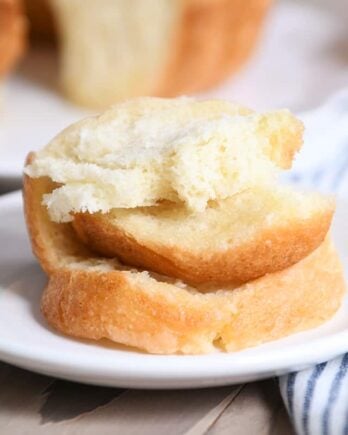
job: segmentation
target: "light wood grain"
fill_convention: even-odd
[[[40,425],[40,417],[39,410],[43,401],[42,392],[53,382],[52,378],[36,375],[24,370],[19,369],[0,363],[0,432],[4,434],[17,435],[34,433],[31,429]]]
[[[13,435],[90,435],[94,434],[111,435],[223,435],[228,434],[247,435],[251,434],[264,435],[293,435],[292,429],[281,401],[277,384],[272,380],[251,384],[211,389],[166,391],[127,390],[114,388],[106,388],[84,385],[37,375],[0,362],[0,434]]]
[[[279,434],[280,435],[291,434],[291,428],[286,415],[282,415],[284,421],[280,422],[280,416],[279,411],[283,406],[279,394],[278,389],[273,380],[272,380],[245,385],[236,399],[228,406],[224,412],[207,433],[207,435],[229,435],[233,434],[244,435],[248,435],[252,434],[263,435]],[[283,432],[277,432],[280,428]]]
[[[104,407],[99,408],[92,412],[75,420],[59,423],[60,427],[52,428],[52,435],[68,427],[71,434],[77,433],[84,435],[99,433],[107,435],[115,433],[115,427],[118,433],[125,435],[141,434],[146,435],[155,435],[160,434],[171,435],[184,434],[221,402],[234,391],[237,387],[230,387],[209,390],[177,391],[148,391],[130,390]],[[199,433],[205,433],[206,428]]]

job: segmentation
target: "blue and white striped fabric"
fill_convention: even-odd
[[[325,362],[314,367],[297,373],[296,372],[280,378],[280,387],[281,393],[294,427],[297,433],[303,435],[348,435],[348,353],[329,362]]]
[[[348,353],[340,357],[300,372],[289,374],[280,378],[279,383],[281,393],[296,432],[301,435],[348,435]],[[348,197],[348,90],[344,90],[319,109],[305,114],[301,117],[306,124],[305,146],[302,154],[289,177],[292,182],[324,192],[333,192],[339,196]]]

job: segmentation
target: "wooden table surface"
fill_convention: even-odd
[[[210,389],[159,391],[118,389],[84,385],[35,374],[0,362],[0,434],[5,435],[74,435],[110,434],[135,435],[177,435],[181,434],[190,435],[232,435],[289,435],[293,433],[279,393],[276,379],[248,384]]]

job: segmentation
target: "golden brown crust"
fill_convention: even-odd
[[[56,224],[50,220],[46,211],[41,204],[43,194],[49,192],[54,184],[49,178],[43,178],[39,180],[33,180],[25,175],[23,183],[24,211],[28,230],[31,240],[33,252],[38,259],[45,272],[49,275],[57,269],[61,268],[60,263],[61,257],[68,253],[72,256],[77,255],[81,258],[88,258],[93,256],[92,252],[85,247],[77,240],[75,230],[68,224]],[[27,157],[26,164],[30,164],[33,161],[34,153],[30,153]],[[58,233],[60,245],[58,250],[58,241],[56,240]]]
[[[46,209],[41,205],[41,194],[52,190],[52,183],[47,179],[32,179],[25,176],[24,199],[27,222],[34,252],[49,275],[49,281],[42,300],[42,310],[49,323],[60,332],[81,338],[96,339],[107,338],[118,343],[133,346],[154,353],[202,353],[214,351],[216,347],[229,351],[245,348],[317,326],[332,316],[339,307],[344,293],[343,273],[338,257],[329,241],[324,242],[319,248],[299,263],[283,271],[267,275],[234,290],[226,291],[213,291],[203,294],[192,289],[182,288],[135,272],[116,270],[105,271],[86,266],[84,259],[92,260],[92,254],[78,241],[70,224],[54,224],[49,220]],[[76,264],[71,263],[72,255]],[[107,261],[99,258],[99,263]]]
[[[263,277],[236,290],[220,295],[193,295],[185,290],[172,295],[170,288],[154,288],[150,291],[123,274],[115,271],[102,273],[79,270],[59,270],[51,276],[42,300],[42,310],[49,323],[60,332],[77,337],[93,339],[107,338],[115,342],[133,346],[154,353],[199,353],[213,351],[215,346],[230,351],[237,350],[258,344],[317,326],[332,316],[340,305],[344,289],[342,274],[338,260],[330,244],[326,243],[308,257],[287,270]]]
[[[175,246],[144,242],[126,233],[116,225],[115,220],[110,220],[107,214],[77,214],[74,219],[74,227],[80,237],[91,249],[100,254],[111,258],[117,257],[127,264],[153,271],[165,275],[181,279],[195,285],[206,283],[211,283],[221,285],[243,283],[264,275],[281,270],[294,264],[306,256],[320,245],[324,239],[330,226],[334,209],[334,205],[328,202],[328,208],[320,211],[305,219],[287,222],[282,226],[278,225],[261,231],[253,240],[245,242],[226,250],[206,251],[189,250],[180,246],[180,242]]]
[[[271,4],[271,0],[222,0],[212,1],[182,0],[182,16],[171,47],[169,51],[169,59],[161,79],[153,95],[172,97],[184,93],[193,93],[210,87],[218,83],[232,73],[238,70],[248,58],[258,38],[264,16]]]
[[[22,11],[21,2],[18,0],[0,0],[0,76],[5,75],[12,67],[24,50],[25,44],[26,22]]]
[[[94,339],[108,338],[112,341],[136,347],[154,353],[197,353],[214,350],[212,344],[220,327],[228,322],[230,314],[224,305],[227,301],[213,299],[210,303],[201,297],[194,298],[188,294],[178,294],[170,298],[165,289],[160,288],[150,292],[139,284],[137,285],[120,272],[95,273],[79,270],[62,270],[51,276],[42,299],[42,311],[49,323],[57,330],[72,336]]]

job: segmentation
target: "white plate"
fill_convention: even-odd
[[[278,107],[288,107],[296,111],[307,109],[318,105],[334,92],[347,85],[348,65],[345,61],[345,53],[347,13],[346,0],[331,0],[329,5],[320,6],[320,2],[277,2],[269,15],[258,47],[246,66],[239,73],[219,87],[200,95],[206,98],[213,97],[234,100],[258,109],[268,109]],[[37,50],[31,52],[22,64],[17,74],[7,81],[0,109],[0,187],[5,184],[9,190],[15,183],[19,186],[24,160],[27,153],[42,147],[61,130],[71,123],[90,113],[74,106],[65,100],[57,89],[57,60],[50,50]]]
[[[308,332],[298,334],[269,344],[230,354],[219,353],[200,356],[162,356],[145,354],[122,347],[79,341],[61,336],[48,327],[40,313],[39,306],[40,296],[46,280],[30,251],[22,214],[21,195],[17,192],[0,198],[0,238],[1,242],[0,263],[0,359],[18,366],[45,374],[77,381],[109,386],[144,388],[185,388],[215,386],[250,381],[304,368],[308,365],[324,361],[348,350],[348,300],[331,321],[320,327]],[[339,202],[333,230],[334,237],[347,271],[348,261],[348,203]]]

